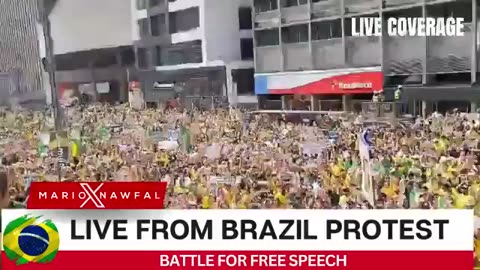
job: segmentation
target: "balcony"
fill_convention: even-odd
[[[162,0],[157,0],[153,1],[150,1],[149,6],[149,15],[158,14],[160,14],[168,12],[168,6],[166,2]]]
[[[471,70],[471,60],[472,42],[473,34],[469,25],[465,24],[465,32],[464,36],[458,37],[428,37],[427,44],[427,73],[446,73],[467,72]]]
[[[398,75],[421,74],[423,71],[423,59],[425,55],[425,37],[392,37],[384,36],[384,73],[390,75]],[[412,48],[418,48],[413,50]]]
[[[309,9],[308,5],[300,5],[298,6],[286,7],[281,9],[281,14],[282,22],[285,23],[289,23],[307,21],[310,19]]]
[[[324,70],[327,69],[333,69],[338,68],[345,67],[345,57],[341,38],[335,38],[337,39],[320,40],[312,42],[312,49],[314,69]]]
[[[171,43],[174,44],[192,41],[197,40],[202,40],[202,34],[199,27],[195,28],[185,31],[174,33],[171,34]]]
[[[302,43],[298,43],[284,44],[283,47],[284,52],[285,70],[290,71],[312,70],[311,61],[311,57],[309,47],[309,42],[304,42]]]
[[[363,67],[376,66],[381,65],[381,52],[382,50],[380,42],[379,37],[347,37],[346,42],[346,61],[350,67]]]
[[[177,0],[173,1],[169,1],[168,4],[168,12],[176,12],[182,10],[188,9],[194,7],[198,7],[199,5],[199,1],[181,0]]]
[[[135,15],[135,19],[138,20],[144,19],[148,18],[147,10],[145,9],[141,9],[143,10],[138,10],[134,11]]]
[[[262,24],[269,24],[269,22],[273,24],[273,26],[278,25],[278,24],[280,20],[280,12],[277,8],[276,10],[271,10],[255,14],[255,23]]]
[[[326,1],[323,1],[312,3],[311,14],[312,12],[312,19],[316,19],[328,17],[339,16],[341,13],[341,2],[337,0],[330,0]]]
[[[344,0],[345,10],[345,14],[352,14],[368,12],[372,12],[380,8],[380,1],[376,0]]]
[[[280,24],[280,14],[279,10],[271,10],[266,12],[258,13],[255,16],[255,28],[267,28],[278,27]]]
[[[268,46],[264,47],[256,47],[256,55],[255,59],[256,65],[256,71],[261,72],[268,72],[281,71],[283,70],[282,61],[282,52],[279,46]]]

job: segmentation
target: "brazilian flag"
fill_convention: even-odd
[[[43,264],[51,262],[55,257],[59,248],[59,234],[57,228],[52,221],[48,220],[38,221],[39,217],[34,217],[26,215],[10,222],[6,227],[3,234],[3,246],[6,256],[12,261],[16,261],[17,266],[30,263],[39,263]]]
[[[42,157],[47,156],[48,156],[48,146],[45,145],[40,142],[39,143],[37,149],[37,151],[38,155]]]
[[[68,133],[65,131],[61,131],[59,132],[55,132],[51,133],[50,138],[49,148],[52,152],[54,157],[55,157],[59,158],[59,162],[65,165],[69,159],[70,155],[70,142],[68,138]]]
[[[109,129],[108,129],[105,127],[101,127],[98,131],[99,136],[102,141],[107,141],[110,137],[110,133]]]

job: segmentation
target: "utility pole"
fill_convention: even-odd
[[[59,111],[59,104],[57,87],[55,77],[55,72],[56,68],[55,63],[53,45],[53,40],[51,36],[51,27],[48,13],[46,7],[46,0],[40,0],[38,9],[40,14],[40,20],[42,27],[45,43],[46,59],[46,63],[45,67],[48,73],[49,77],[51,95],[52,103],[51,103],[54,122],[55,133],[57,136],[58,148],[60,151],[60,139],[58,135],[61,130],[61,121]],[[62,158],[59,156],[57,165],[58,181],[61,181],[61,169],[62,165],[60,159]]]

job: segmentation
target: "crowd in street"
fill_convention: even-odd
[[[477,113],[466,114],[454,111],[443,115],[436,113],[425,119],[421,118],[399,126],[386,123],[364,123],[361,116],[346,114],[342,116],[322,116],[313,121],[290,122],[280,115],[249,114],[237,109],[220,109],[189,111],[168,108],[135,110],[125,105],[116,106],[96,104],[88,107],[71,107],[63,113],[65,136],[53,132],[53,119],[42,113],[4,111],[0,116],[0,130],[3,171],[0,180],[0,191],[8,192],[9,207],[23,207],[28,197],[28,187],[32,181],[164,181],[168,183],[167,207],[174,209],[269,209],[277,208],[312,209],[394,209],[398,208],[425,209],[474,209],[475,213],[480,214],[480,186],[479,161],[480,119]],[[369,163],[373,186],[369,187],[362,183],[364,168],[360,159],[358,137],[366,128],[371,131],[373,144]],[[60,157],[56,148],[64,148],[67,155]]]
[[[64,124],[65,136],[52,135],[52,119],[40,114],[3,112],[1,126],[3,165],[9,165],[16,180],[12,184],[9,191],[13,202],[22,203],[26,198],[28,186],[31,181],[120,181],[167,181],[170,188],[168,204],[170,208],[366,208],[473,208],[480,211],[480,181],[478,170],[480,129],[478,115],[453,112],[447,115],[434,114],[427,119],[418,119],[410,124],[398,126],[376,123],[362,124],[361,117],[322,116],[315,121],[292,123],[277,115],[250,115],[237,109],[223,109],[191,112],[157,109],[133,110],[126,106],[95,105],[85,108],[77,108],[66,111]],[[362,171],[358,148],[358,136],[364,128],[371,130],[373,142],[371,172],[374,182],[373,198],[366,197],[362,183]],[[59,158],[54,150],[59,147],[66,147],[60,178],[58,174]]]
[[[473,208],[480,211],[477,199],[480,191],[478,168],[480,131],[478,115],[453,112],[447,115],[434,114],[427,119],[419,119],[407,125],[396,126],[386,123],[362,123],[361,117],[341,116],[322,116],[315,121],[292,123],[277,115],[252,115],[233,109],[182,112],[175,110],[133,110],[125,106],[94,105],[87,108],[70,109],[64,116],[65,137],[52,135],[52,120],[40,113],[4,113],[1,122],[3,164],[11,167],[16,179],[9,188],[12,202],[21,203],[26,199],[28,186],[31,181],[116,181],[120,180],[139,181],[167,181],[170,187],[168,206],[172,208],[367,208]],[[374,198],[366,198],[362,188],[362,170],[358,152],[358,135],[364,128],[372,131],[373,144],[371,170],[374,180]],[[55,150],[58,146],[66,148],[60,179],[58,173],[59,161]]]

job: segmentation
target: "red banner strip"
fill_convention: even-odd
[[[144,270],[169,269],[185,269],[193,270],[211,267],[220,267],[216,269],[242,270],[289,269],[317,269],[321,267],[333,269],[368,270],[427,270],[431,269],[440,270],[472,270],[474,265],[473,251],[136,251],[60,251],[51,263],[41,264],[30,263],[18,267],[2,253],[2,270],[18,269],[27,270],[83,270],[87,269],[94,270],[101,270],[110,269],[121,270],[140,269]],[[345,258],[345,263],[341,260]]]

